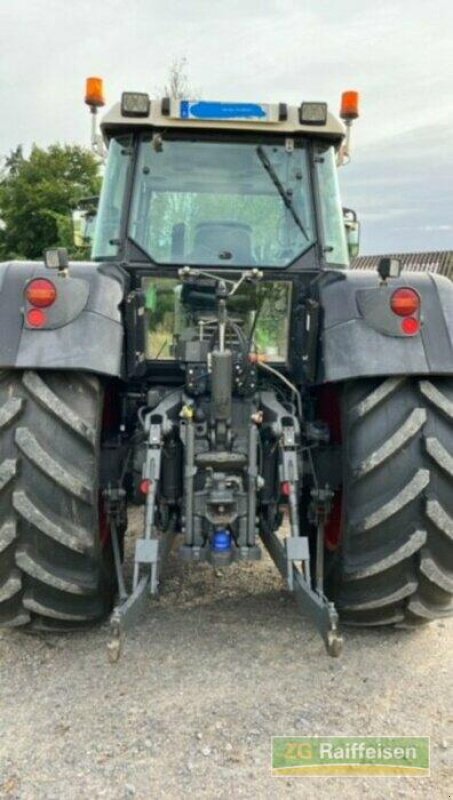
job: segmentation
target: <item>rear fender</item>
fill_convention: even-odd
[[[128,275],[117,266],[83,262],[77,262],[70,265],[67,278],[37,262],[10,262],[0,264],[0,368],[84,370],[110,376],[121,377],[123,372],[123,343],[124,333],[121,306],[128,287]],[[51,280],[57,288],[57,299],[46,311],[46,325],[41,328],[32,327],[26,323],[26,312],[30,307],[25,296],[25,289],[30,280],[39,277]]]
[[[321,383],[366,377],[405,374],[453,374],[453,284],[446,278],[428,273],[406,272],[397,279],[389,280],[387,285],[380,285],[377,273],[369,271],[331,271],[319,283],[319,301],[321,306],[320,353],[316,382]],[[390,294],[398,287],[413,287],[421,297],[420,331],[414,336],[401,335],[400,319],[389,309]]]

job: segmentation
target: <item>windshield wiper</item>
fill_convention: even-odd
[[[256,151],[258,156],[269,176],[276,187],[282,199],[285,206],[290,212],[294,220],[307,241],[310,241],[310,238],[306,231],[305,227],[297,212],[294,207],[293,203],[284,186],[280,180],[275,170],[261,145],[258,145]]]

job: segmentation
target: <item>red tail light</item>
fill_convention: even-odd
[[[404,317],[408,317],[417,313],[420,308],[420,297],[416,291],[410,288],[399,288],[391,295],[390,303],[392,311],[399,316]]]
[[[149,479],[143,479],[140,483],[140,491],[143,495],[147,495],[150,491],[152,486],[152,481]]]
[[[27,322],[31,327],[40,328],[44,326],[47,322],[47,316],[45,312],[39,308],[33,308],[28,311],[26,316]]]
[[[420,329],[420,324],[419,320],[413,317],[407,317],[402,320],[401,325],[402,329],[406,335],[414,335],[418,333]]]
[[[26,288],[25,295],[28,302],[32,305],[39,308],[44,308],[48,307],[54,303],[57,297],[57,291],[55,285],[50,280],[44,279],[35,279],[30,282]]]

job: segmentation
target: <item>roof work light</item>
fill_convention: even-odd
[[[299,115],[301,124],[310,125],[325,125],[327,121],[327,104],[323,102],[303,102],[301,105]]]
[[[149,115],[150,107],[150,99],[148,93],[130,92],[123,92],[121,99],[121,115],[127,117],[145,117]]]

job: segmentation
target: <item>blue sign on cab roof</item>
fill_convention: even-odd
[[[219,120],[229,120],[234,121],[239,120],[266,121],[269,117],[269,113],[268,106],[263,104],[210,101],[197,101],[181,100],[180,105],[180,119]]]

